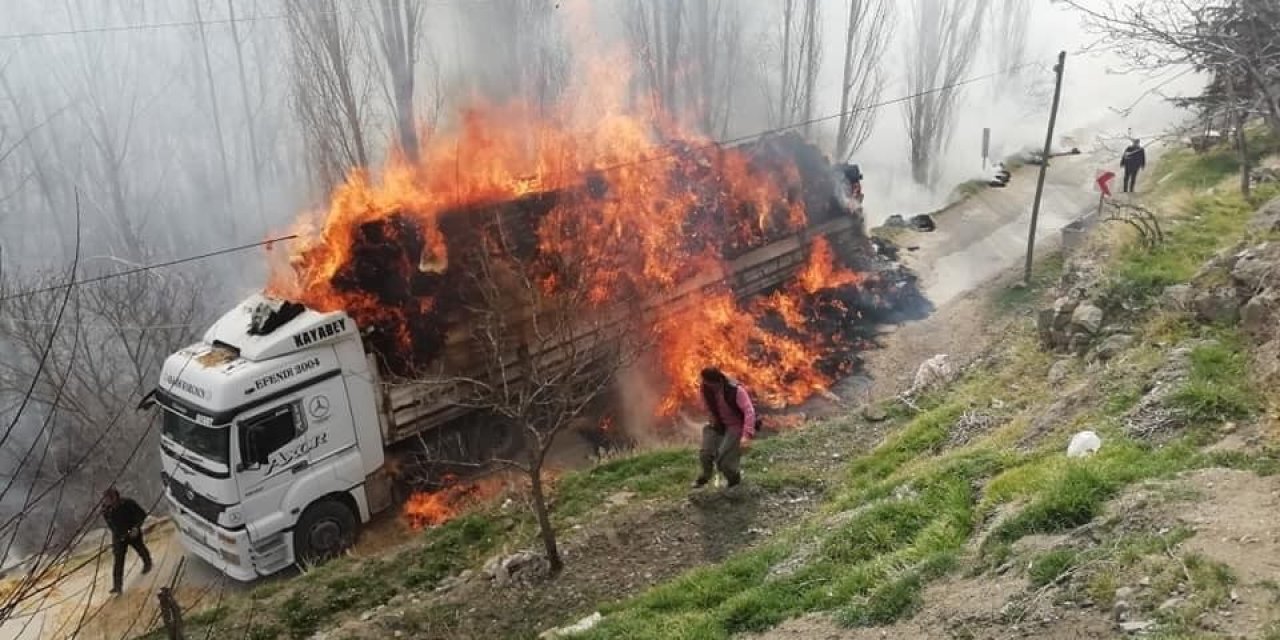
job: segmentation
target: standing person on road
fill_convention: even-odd
[[[121,497],[118,491],[113,487],[104,491],[102,512],[112,536],[113,568],[111,594],[117,595],[121,592],[127,548],[132,547],[142,560],[143,564],[142,573],[146,575],[152,568],[152,559],[143,539],[141,528],[147,514],[135,500]]]
[[[704,487],[711,479],[714,470],[718,470],[725,478],[729,487],[736,486],[742,480],[739,465],[741,450],[741,441],[744,436],[749,439],[754,437],[756,428],[755,410],[745,387],[732,381],[719,369],[711,367],[701,370],[701,393],[711,420],[703,429],[700,453],[701,473],[693,484],[694,488]]]
[[[1130,145],[1124,150],[1120,163],[1124,170],[1123,183],[1123,192],[1128,193],[1134,192],[1136,187],[1136,181],[1139,171],[1145,167],[1145,150],[1140,144],[1140,140],[1135,138]]]

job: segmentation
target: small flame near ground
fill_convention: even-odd
[[[442,488],[434,491],[417,492],[410,496],[402,511],[405,521],[411,529],[417,530],[439,526],[479,506],[486,504],[512,490],[513,480],[503,477],[493,476],[463,481],[456,475],[446,475],[441,480]]]

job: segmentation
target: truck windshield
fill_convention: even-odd
[[[164,436],[183,448],[210,461],[225,465],[229,460],[229,441],[230,429],[223,427],[203,426],[172,411],[164,410],[162,430]]]

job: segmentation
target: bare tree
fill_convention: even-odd
[[[743,18],[740,3],[729,0],[706,0],[689,6],[689,44],[692,52],[685,58],[691,61],[689,91],[698,127],[703,133],[720,138],[726,137],[733,102],[734,90],[740,79],[743,54]]]
[[[532,502],[547,559],[553,574],[563,567],[544,489],[544,465],[556,438],[608,393],[621,369],[635,360],[643,347],[643,314],[638,306],[615,302],[605,306],[593,301],[598,264],[551,262],[542,257],[519,258],[518,241],[498,222],[487,230],[485,242],[471,254],[473,292],[467,296],[478,360],[473,377],[450,377],[442,382],[454,390],[458,403],[509,421],[523,436],[524,451],[516,459],[500,461],[529,477]]]
[[[885,0],[849,0],[849,13],[845,36],[844,66],[835,158],[840,161],[848,161],[852,154],[866,142],[872,131],[877,111],[873,106],[880,100],[884,86],[883,75],[879,69],[893,29],[893,6]]]
[[[773,127],[787,127],[803,123],[806,135],[810,130],[813,117],[817,83],[821,62],[821,10],[818,0],[781,0],[781,31],[779,35],[778,84],[769,92],[770,122]]]
[[[1089,25],[1137,70],[1154,71],[1183,66],[1190,66],[1214,75],[1225,74],[1233,76],[1235,98],[1256,101],[1245,108],[1259,111],[1273,131],[1280,135],[1280,4],[1272,0],[1217,0],[1190,4],[1179,0],[1141,0],[1120,5],[1109,0],[1099,8],[1071,0],[1064,0],[1084,14]],[[1224,83],[1218,83],[1218,90],[1226,89]]]
[[[681,95],[678,91],[681,66],[682,37],[684,30],[684,3],[679,0],[631,0],[625,17],[632,46],[643,70],[642,78],[653,108],[658,114],[679,115],[681,106]]]
[[[370,158],[365,131],[365,113],[363,98],[355,79],[356,58],[359,39],[353,28],[354,19],[333,0],[286,0],[290,44],[293,51],[292,71],[295,94],[294,98],[313,171],[324,191],[340,182],[351,167],[368,167]]]
[[[678,0],[631,0],[625,18],[632,49],[642,71],[637,87],[642,95],[649,99],[660,123],[672,122],[688,126],[712,137],[723,137],[727,134],[735,93],[741,81],[745,48],[743,35],[744,15],[741,3],[730,0],[701,0],[697,3]]]
[[[223,199],[226,208],[224,213],[233,235],[236,225],[234,208],[232,180],[217,98],[217,85],[214,78],[200,0],[191,0],[192,8],[196,18],[209,99],[210,114],[215,134],[221,169]]]
[[[413,0],[381,0],[378,7],[378,40],[388,71],[389,95],[399,148],[409,160],[416,160],[418,153],[418,136],[415,115],[415,80],[417,63],[420,55],[422,16],[421,6]]]
[[[236,58],[239,85],[245,128],[249,144],[250,168],[255,191],[255,203],[258,214],[265,226],[266,222],[264,206],[261,153],[257,138],[257,120],[254,116],[251,104],[242,42],[237,25],[234,0],[227,0],[227,6],[230,31]]]
[[[0,365],[0,397],[14,397],[31,384],[27,419],[43,420],[48,426],[33,437],[49,451],[39,465],[25,470],[33,476],[30,491],[56,483],[70,487],[70,492],[57,508],[48,501],[23,507],[27,522],[48,522],[59,531],[54,541],[64,544],[106,484],[118,479],[142,495],[157,495],[154,479],[154,437],[146,438],[147,447],[138,446],[148,431],[149,419],[132,411],[143,393],[156,383],[162,359],[190,340],[200,313],[201,285],[174,273],[139,272],[79,288],[62,321],[54,322],[61,296],[33,293],[6,300],[4,319],[0,324],[0,342],[14,350]],[[56,276],[39,276],[20,283],[10,273],[10,281],[2,287],[8,293],[41,288]],[[37,548],[46,526],[23,529],[19,542]],[[21,457],[33,444],[9,444],[4,452]],[[145,463],[127,465],[126,460]]]
[[[548,0],[494,0],[468,8],[461,16],[472,53],[465,67],[467,76],[480,94],[496,101],[527,100],[543,111],[551,106],[563,91],[568,78],[568,56],[555,3]]]
[[[1006,0],[990,10],[995,21],[994,45],[997,61],[1007,78],[1017,77],[1020,73],[1027,54],[1028,23],[1031,15],[1031,0]]]
[[[75,64],[62,68],[61,88],[72,107],[70,113],[79,122],[82,139],[75,144],[55,145],[63,172],[69,167],[79,167],[84,175],[86,202],[90,211],[97,209],[100,215],[85,217],[90,224],[84,235],[99,245],[107,244],[110,254],[136,261],[141,258],[141,247],[145,246],[142,230],[148,213],[133,205],[151,185],[140,185],[132,168],[139,136],[139,125],[147,105],[140,79],[131,71],[120,68],[104,68],[97,62],[110,53],[140,66],[145,65],[146,51],[130,43],[115,46],[114,38],[76,39],[74,44]],[[67,2],[66,9],[68,20],[74,27],[86,23],[82,7],[77,11]],[[121,19],[135,21],[140,17],[121,8]],[[64,203],[70,199],[63,195],[59,202]]]
[[[948,145],[955,123],[955,108],[961,89],[958,85],[971,68],[981,37],[983,23],[990,0],[912,0],[911,37],[905,39],[908,64],[907,80],[910,97],[904,104],[913,181],[921,185],[934,186],[939,178],[939,158]]]

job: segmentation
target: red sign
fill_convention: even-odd
[[[1110,181],[1117,175],[1112,171],[1101,171],[1096,180],[1096,184],[1105,197],[1111,197],[1111,191],[1109,185]]]

